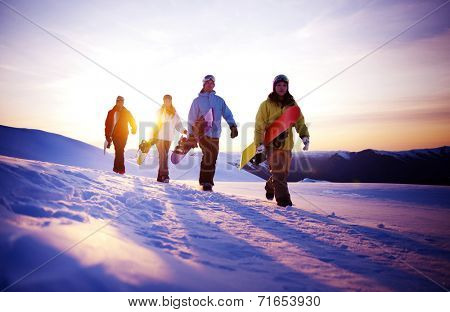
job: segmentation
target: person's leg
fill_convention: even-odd
[[[292,205],[287,182],[287,176],[288,176],[291,159],[291,151],[279,150],[275,149],[269,153],[268,157],[272,176],[271,177],[272,183],[274,190],[276,200],[278,204],[283,206]]]
[[[267,179],[265,186],[266,194],[266,198],[269,200],[273,200],[275,192],[274,185],[273,177],[272,174],[271,157],[272,146],[271,148],[270,146],[271,150],[266,150],[266,158],[271,176]]]
[[[203,154],[200,173],[199,180],[200,185],[207,183],[214,185],[214,179],[216,163],[218,155],[219,149],[219,139],[204,137],[200,140],[199,144]]]
[[[265,185],[266,194],[266,198],[269,200],[272,200],[274,197],[275,192],[273,182],[273,176],[269,177]],[[270,167],[269,168],[270,170]]]
[[[124,160],[125,162],[124,154],[124,150],[126,145],[127,139],[127,137],[123,138],[124,137],[117,137],[113,139],[115,150],[114,171],[118,173],[123,174],[125,173],[125,169]]]
[[[171,143],[171,141],[165,141],[167,140],[163,141],[162,161],[160,164],[161,173],[164,177],[164,179],[169,179],[169,174],[168,159],[168,155]],[[160,159],[161,161],[161,156]]]
[[[170,146],[170,141],[161,140],[157,140],[156,145],[158,151],[159,161],[159,167],[157,181],[162,182],[164,182],[165,179],[169,177],[168,162],[168,153]]]
[[[120,149],[118,147],[117,140],[114,140],[113,138],[113,143],[115,151],[114,161],[113,170],[114,172],[118,173],[119,171],[119,159]]]
[[[157,179],[157,181],[162,182],[163,176],[162,178],[161,170],[162,166],[163,168],[163,153],[164,155],[163,149],[163,145],[161,140],[157,140],[155,145],[156,145],[158,153],[159,165]]]

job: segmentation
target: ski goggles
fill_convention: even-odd
[[[203,79],[203,84],[210,80],[214,82],[215,82],[215,77],[212,75],[206,75]]]

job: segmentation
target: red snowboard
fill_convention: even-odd
[[[295,124],[300,116],[300,108],[296,105],[286,108],[280,117],[275,120],[266,130],[265,134],[264,143],[265,145],[269,145],[272,141],[285,131]]]
[[[292,126],[296,123],[301,114],[300,109],[297,105],[289,107],[285,109],[281,116],[274,121],[266,130],[264,140],[264,145],[269,145],[276,139]],[[241,169],[249,162],[255,163],[256,151],[256,147],[254,143],[251,143],[242,153],[240,167]],[[259,159],[256,163],[262,162]]]

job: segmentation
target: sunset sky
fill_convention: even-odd
[[[191,104],[201,88],[202,77],[206,74],[216,75],[216,93],[225,99],[240,126],[241,134],[232,144],[232,151],[239,151],[253,140],[252,125],[259,105],[271,91],[274,76],[283,72],[290,78],[290,93],[299,98],[397,34],[445,1],[386,0],[372,1],[87,1],[52,1],[0,0],[0,124],[17,127],[33,128],[61,134],[98,146],[103,144],[104,121],[118,94],[125,96],[125,105],[139,122],[154,120],[158,105],[117,79],[6,7],[5,2],[73,47],[158,102],[162,102],[163,94],[170,93],[181,117],[185,120]],[[398,38],[299,102],[311,132],[311,150],[347,150],[356,151],[368,148],[395,150],[436,147],[450,144],[450,3]],[[229,150],[229,129],[224,129],[221,144],[222,151]],[[138,137],[129,137],[127,148],[137,148]]]

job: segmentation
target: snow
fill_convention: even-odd
[[[449,281],[449,187],[438,187],[316,183],[297,183],[290,185],[295,207],[281,208],[265,200],[262,182],[217,182],[213,193],[199,191],[195,181],[176,182],[161,184],[150,178],[129,175],[121,176],[105,171],[0,156],[1,234],[0,239],[1,287],[5,287],[18,280],[9,290],[98,290],[139,290],[304,291],[325,291],[442,290],[433,280],[446,287]],[[431,191],[431,197],[418,202],[401,199],[417,192],[424,194]],[[58,253],[63,253],[26,278],[19,279]],[[431,279],[419,274],[409,266],[416,268]]]
[[[317,179],[304,178],[304,179],[299,182],[302,183],[317,183],[324,182],[326,181],[316,180]]]
[[[39,130],[23,129],[8,127],[0,125],[0,154],[2,155],[26,159],[37,160],[73,166],[102,170],[112,170],[113,162],[113,154],[111,154],[109,149],[106,155],[103,154],[103,149],[69,138],[59,135]],[[236,154],[231,154],[219,153],[217,164],[218,169],[215,178],[218,181],[246,181],[250,182],[261,181],[258,177],[245,171],[241,171],[228,162],[238,162],[240,155]],[[158,170],[158,159],[156,147],[152,147],[144,165],[139,167],[136,162],[136,150],[129,150],[125,153],[126,161],[125,166],[128,174],[151,177],[156,178]],[[198,180],[201,159],[197,148],[180,163],[176,166],[169,162],[170,178],[176,180]],[[175,143],[172,143],[172,148],[174,148]],[[111,151],[115,150],[112,146]]]
[[[262,179],[244,170],[240,170],[232,164],[237,162],[241,155],[233,154],[219,153],[216,169],[215,181],[229,181],[252,182],[262,181]],[[198,180],[201,160],[201,152],[197,149],[189,153],[178,165],[173,165],[169,160],[169,166],[170,178],[173,180]],[[128,174],[140,175],[150,177],[156,177],[158,170],[158,157],[156,149],[153,147],[147,158],[145,164],[140,167],[136,165],[136,154],[129,152],[126,165]]]
[[[337,155],[344,159],[349,160],[351,159],[351,157],[349,153],[348,152],[344,152],[340,151],[341,152],[337,152],[336,155]]]
[[[20,158],[43,161],[75,166],[104,170],[110,170],[113,159],[110,154],[103,155],[103,150],[85,143],[59,135],[39,130],[24,129],[8,127],[0,125],[0,154],[2,155]]]
[[[0,142],[0,169],[0,288],[10,291],[441,291],[450,288],[450,187],[441,186],[341,183],[293,183],[289,185],[294,206],[282,208],[264,198],[264,182],[231,165],[239,155],[221,153],[218,163],[214,193],[200,191],[197,182],[199,155],[195,152],[179,167],[171,168],[171,184],[155,182],[154,158],[149,157],[148,170],[133,166],[133,152],[128,154],[127,175],[118,175],[110,171],[112,159],[104,157],[101,150],[78,141],[42,132],[14,130],[16,142]],[[43,144],[28,149],[33,139]],[[47,153],[45,146],[52,146]]]

